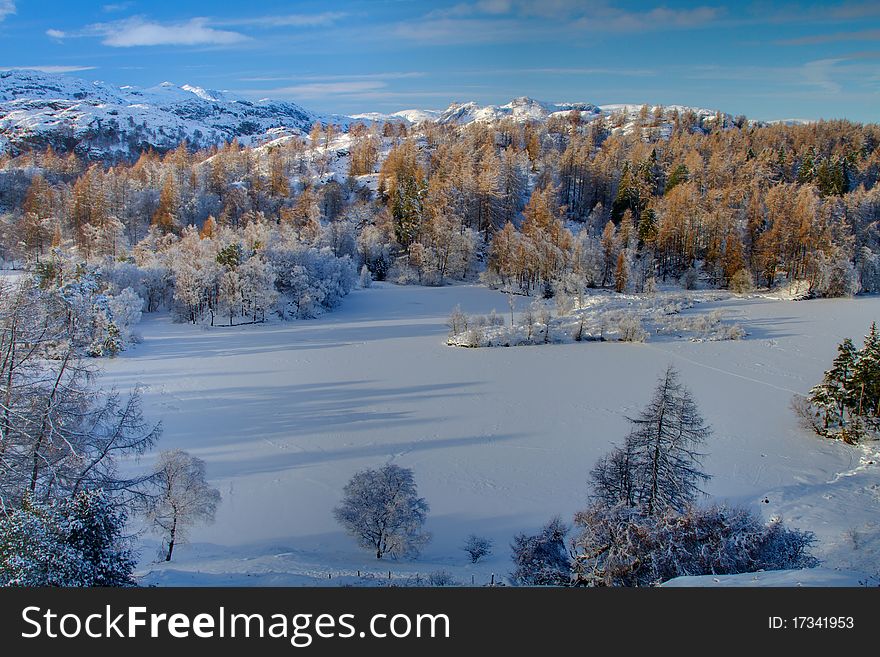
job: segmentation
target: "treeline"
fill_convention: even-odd
[[[373,278],[430,284],[474,277],[483,268],[488,283],[524,291],[552,294],[560,287],[597,286],[637,292],[662,280],[743,289],[803,281],[809,294],[831,296],[880,290],[880,191],[880,127],[837,120],[794,126],[760,126],[718,115],[711,122],[692,113],[643,108],[636,118],[623,114],[586,122],[577,111],[539,123],[474,123],[462,126],[390,124],[341,128],[316,125],[308,137],[287,137],[254,149],[234,143],[194,152],[184,144],[164,154],[146,150],[136,162],[104,166],[50,150],[0,157],[0,211],[4,212],[0,240],[6,262],[44,259],[53,246],[68,246],[84,259],[127,256],[142,239],[181,235],[188,226],[208,236],[216,227],[237,230],[256,222],[286,230],[308,247],[330,249],[335,257],[349,256],[357,268],[366,265]]]

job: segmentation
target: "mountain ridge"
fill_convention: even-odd
[[[617,104],[599,105],[587,102],[547,102],[521,95],[502,105],[482,105],[475,102],[452,103],[444,110],[408,109],[390,113],[369,112],[347,116],[319,114],[292,102],[266,99],[254,100],[226,91],[168,82],[145,88],[130,85],[116,86],[100,81],[88,81],[73,76],[22,69],[0,71],[0,152],[7,150],[14,152],[50,146],[60,151],[74,151],[83,156],[106,159],[130,158],[145,149],[169,150],[185,140],[195,147],[208,147],[237,139],[244,144],[259,144],[288,134],[306,135],[314,122],[335,123],[346,127],[353,122],[377,123],[398,122],[413,125],[426,121],[458,126],[474,122],[489,123],[507,119],[517,122],[542,122],[577,110],[584,121],[618,118],[614,129],[631,130],[642,106]],[[701,124],[715,119],[717,111],[683,106],[668,106],[665,110],[693,111]],[[725,121],[731,120],[730,114],[723,114]],[[660,134],[670,132],[664,126]]]

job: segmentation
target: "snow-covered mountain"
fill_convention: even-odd
[[[452,124],[464,124],[472,122],[492,122],[507,118],[520,122],[533,121],[544,121],[552,115],[560,112],[565,113],[575,110],[587,115],[598,116],[602,113],[600,108],[590,103],[546,103],[527,97],[519,97],[504,105],[494,105],[480,106],[475,103],[453,104],[438,117],[439,123]]]
[[[20,149],[52,145],[63,150],[75,149],[82,154],[127,156],[149,146],[160,149],[172,148],[184,139],[199,146],[216,144],[236,138],[245,143],[256,141],[271,130],[276,138],[279,130],[295,133],[307,132],[316,119],[346,124],[345,117],[321,117],[291,102],[264,100],[254,101],[225,92],[209,90],[187,85],[179,86],[168,82],[146,89],[129,86],[117,87],[101,82],[90,82],[72,77],[27,70],[0,71],[0,152],[5,146]]]
[[[426,121],[435,121],[440,124],[460,126],[475,122],[482,123],[491,123],[506,119],[519,123],[534,122],[544,122],[553,117],[567,115],[572,111],[578,111],[583,122],[602,120],[611,132],[622,132],[628,134],[644,124],[639,117],[645,104],[609,104],[597,105],[585,102],[557,103],[542,102],[525,96],[516,98],[504,105],[480,105],[474,102],[454,103],[444,110],[406,110],[390,114],[384,114],[375,112],[353,115],[350,119],[368,122],[400,122],[416,124]],[[706,128],[717,120],[718,112],[710,109],[680,105],[658,106],[647,104],[651,117],[658,108],[662,109],[661,118],[652,122],[650,129],[656,136],[668,137],[672,130],[671,112],[677,112],[681,114],[692,113],[699,127]],[[725,124],[730,124],[734,118],[729,114],[721,113]]]
[[[105,159],[128,158],[148,147],[165,150],[176,147],[183,140],[200,147],[218,144],[237,138],[244,144],[260,144],[294,134],[306,134],[315,121],[332,122],[345,126],[354,121],[371,123],[400,122],[412,125],[428,121],[457,126],[474,122],[489,123],[507,119],[517,122],[543,122],[552,117],[578,111],[584,121],[604,120],[611,131],[629,132],[645,124],[639,120],[642,105],[597,105],[585,102],[549,103],[521,96],[504,105],[480,105],[474,102],[454,103],[444,110],[410,109],[388,114],[372,112],[347,116],[321,116],[292,102],[263,99],[254,101],[227,92],[165,82],[157,86],[144,89],[131,86],[118,87],[102,82],[92,82],[63,75],[27,70],[0,71],[0,152],[52,146],[61,151],[74,150],[84,156]],[[700,127],[717,119],[715,110],[669,105],[651,129],[661,137],[672,132],[668,111],[693,112]]]
[[[351,119],[376,122],[399,121],[415,124],[427,121],[434,121],[446,125],[463,125],[473,122],[489,123],[508,118],[517,122],[544,121],[555,113],[566,113],[572,110],[580,111],[587,119],[602,116],[602,110],[592,103],[551,103],[539,101],[525,96],[517,98],[504,105],[480,105],[474,102],[454,103],[444,110],[435,110],[413,109],[396,112],[392,114],[384,114],[375,112],[353,115]]]

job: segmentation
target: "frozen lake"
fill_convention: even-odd
[[[507,348],[466,349],[446,347],[446,317],[457,303],[468,313],[508,312],[506,296],[479,286],[425,288],[384,285],[353,292],[337,311],[316,320],[206,330],[147,315],[139,328],[145,341],[106,365],[105,384],[125,389],[141,383],[148,417],[165,423],[160,449],[183,448],[207,461],[208,476],[224,497],[215,524],[193,530],[193,545],[181,548],[168,572],[160,572],[151,547],[145,548],[141,571],[156,570],[145,581],[200,583],[293,583],[357,569],[450,570],[463,580],[510,571],[508,543],[516,532],[534,530],[557,513],[567,520],[586,503],[588,470],[627,432],[627,419],[647,403],[659,374],[670,362],[678,368],[715,433],[706,447],[705,469],[713,476],[707,491],[715,498],[759,507],[766,515],[782,514],[790,524],[817,532],[825,565],[879,570],[880,470],[873,450],[826,442],[799,428],[788,402],[820,380],[842,338],[851,336],[859,344],[871,321],[880,317],[880,298],[799,302],[738,298],[699,306],[690,312],[722,307],[750,333],[743,341],[693,342],[654,337],[646,344],[586,343]],[[331,513],[353,472],[389,461],[414,469],[419,491],[432,506],[427,527],[435,536],[419,561],[379,563],[340,530]],[[459,545],[472,532],[496,539],[496,556],[477,567],[467,566]]]

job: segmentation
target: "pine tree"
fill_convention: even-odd
[[[810,401],[820,411],[824,429],[829,432],[845,432],[847,425],[847,410],[852,408],[854,398],[853,381],[857,360],[859,355],[852,341],[847,337],[838,347],[838,353],[833,362],[833,367],[824,373],[823,382],[811,389],[809,397]]]
[[[877,329],[876,322],[872,322],[869,332],[865,337],[863,347],[858,353],[858,359],[854,369],[852,385],[852,401],[855,413],[869,419],[875,427],[880,413],[880,336]]]

